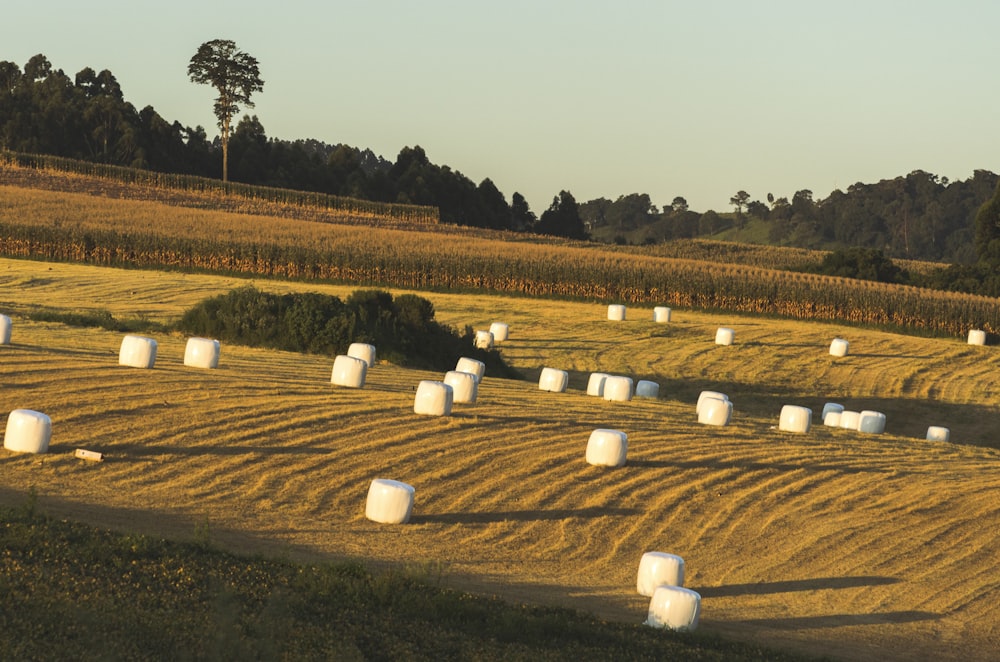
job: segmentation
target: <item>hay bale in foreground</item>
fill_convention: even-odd
[[[446,383],[430,380],[421,380],[418,386],[414,401],[414,413],[423,415],[440,416],[447,416],[451,414],[454,396],[452,387]]]
[[[696,592],[679,586],[659,586],[655,590],[651,599],[645,624],[651,627],[664,628],[676,631],[692,631],[696,629],[699,621],[701,596]]]
[[[829,351],[830,355],[837,357],[843,357],[847,356],[849,349],[849,341],[839,338],[835,338],[832,342]]]
[[[453,391],[453,403],[459,403],[472,404],[476,402],[478,394],[478,381],[475,374],[458,371],[450,371],[445,374],[444,383],[451,387]]]
[[[600,466],[621,467],[626,463],[627,455],[627,435],[623,431],[606,429],[596,429],[591,434],[588,441],[586,452],[586,460],[590,465]]]
[[[728,346],[733,345],[735,338],[735,332],[732,328],[724,327],[717,328],[715,339],[715,344],[719,345]]]
[[[129,334],[124,337],[120,346],[119,359],[120,365],[145,369],[150,369],[154,367],[157,351],[157,341],[152,338]]]
[[[366,504],[366,518],[375,522],[391,524],[401,524],[409,521],[412,511],[415,489],[410,485],[399,481],[388,479],[374,479],[369,487]]]
[[[193,337],[188,339],[185,349],[184,362],[184,366],[208,369],[217,369],[220,356],[220,344],[218,340],[205,338]]]
[[[45,414],[37,411],[26,409],[14,409],[9,415],[5,430],[4,447],[8,450],[21,453],[47,453],[51,437],[51,418]]]
[[[362,388],[365,383],[368,364],[364,359],[345,355],[338,355],[335,359],[331,376],[331,383],[340,386],[351,388]]]

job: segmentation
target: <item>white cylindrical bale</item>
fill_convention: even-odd
[[[6,426],[4,440],[4,448],[14,452],[29,453],[47,453],[51,437],[51,420],[46,414],[28,409],[15,409],[9,414]]]
[[[671,319],[671,309],[668,307],[658,306],[653,308],[653,320],[657,323],[669,323]]]
[[[366,504],[366,518],[375,522],[391,524],[401,524],[409,521],[412,511],[415,489],[410,485],[399,481],[388,479],[374,479],[369,487]]]
[[[843,429],[857,430],[860,419],[860,415],[858,411],[845,410],[841,412],[840,423],[840,427]]]
[[[950,428],[935,426],[929,426],[925,437],[929,441],[939,441],[948,442],[950,439]]]
[[[664,628],[676,631],[692,631],[697,628],[700,612],[701,596],[696,592],[679,586],[658,586],[652,594],[645,624],[657,628]]]
[[[466,357],[461,357],[457,362],[455,370],[458,371],[471,373],[477,376],[477,382],[481,382],[485,374],[485,364],[481,361]]]
[[[969,331],[968,338],[968,344],[973,345],[986,345],[986,331],[977,329],[973,329]]]
[[[712,391],[702,391],[699,396],[696,407],[696,411],[700,416],[705,400],[710,398],[719,399],[719,400],[728,401],[728,396],[724,393]]]
[[[450,386],[453,391],[453,403],[462,403],[471,404],[476,402],[478,393],[478,382],[476,374],[458,371],[450,371],[445,374],[444,383]]]
[[[603,391],[603,398],[608,401],[626,402],[631,400],[633,395],[633,381],[630,377],[610,375],[606,378]]]
[[[506,342],[509,338],[509,325],[502,322],[492,322],[489,330],[493,335],[493,340],[495,343]]]
[[[626,463],[627,455],[627,434],[621,431],[606,429],[596,429],[590,435],[586,451],[586,460],[590,465],[618,467],[622,466]]]
[[[607,318],[611,321],[624,321],[626,318],[626,306],[621,304],[612,304],[608,306]]]
[[[836,338],[832,342],[829,351],[830,355],[837,357],[843,357],[847,355],[849,350],[849,343],[846,339]]]
[[[647,380],[639,380],[636,385],[635,392],[636,397],[651,398],[655,399],[658,398],[659,392],[659,384],[655,382]]]
[[[870,434],[881,434],[885,431],[886,417],[884,413],[870,410],[865,410],[859,413],[858,430],[860,432]]]
[[[364,359],[345,355],[338,355],[335,359],[331,376],[331,382],[336,385],[352,388],[362,388],[365,383],[368,364]]]
[[[599,397],[603,397],[604,393],[604,385],[609,375],[605,373],[591,373],[589,377],[587,389],[587,395]]]
[[[682,587],[684,583],[684,559],[678,555],[662,552],[653,551],[644,553],[640,561],[637,576],[637,591],[640,595],[651,597],[658,586],[673,586]]]
[[[130,334],[124,337],[121,344],[119,356],[119,364],[131,367],[148,369],[154,367],[157,350],[157,343],[155,339]]]
[[[733,409],[733,406],[731,401],[713,397],[708,397],[703,401],[698,414],[698,422],[702,424],[720,426],[727,426],[730,422]]]
[[[779,430],[800,433],[805,433],[810,430],[812,418],[812,410],[806,407],[793,405],[784,405],[781,411],[779,421]]]
[[[494,341],[493,335],[490,331],[482,330],[478,330],[475,332],[474,345],[477,349],[491,349]]]
[[[821,419],[825,422],[827,414],[834,411],[838,413],[843,412],[844,406],[838,403],[828,402],[824,404],[821,416]]]
[[[715,340],[715,344],[727,346],[734,344],[735,332],[732,328],[721,327],[717,329]]]
[[[839,428],[841,424],[842,411],[829,411],[823,418],[823,425],[829,427]]]
[[[184,366],[210,369],[214,369],[218,367],[220,355],[220,344],[218,340],[205,338],[192,337],[188,339],[185,349],[184,360]]]
[[[368,369],[375,365],[376,355],[376,349],[374,345],[366,343],[353,343],[348,347],[347,356],[364,360]]]
[[[454,398],[454,393],[451,386],[442,382],[430,380],[422,380],[418,386],[414,401],[414,412],[417,414],[439,416],[446,416],[451,414]]]
[[[0,314],[0,345],[7,345],[11,343],[12,321],[10,317],[6,315]]]
[[[539,379],[539,389],[545,391],[560,393],[566,390],[568,383],[568,371],[545,367],[541,371]]]

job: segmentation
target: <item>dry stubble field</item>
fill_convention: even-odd
[[[115,316],[170,321],[197,300],[243,283],[231,278],[0,260],[0,311],[15,317],[12,345],[0,347],[0,410],[42,410],[54,420],[51,453],[35,456],[0,451],[0,500],[21,504],[33,486],[45,511],[96,525],[183,539],[205,534],[224,548],[308,560],[342,558],[443,567],[448,585],[520,601],[570,606],[629,623],[643,621],[648,600],[635,594],[635,569],[644,550],[670,551],[685,557],[688,585],[703,595],[702,629],[791,650],[852,660],[1000,660],[1000,459],[997,348],[819,324],[675,311],[671,325],[654,325],[649,309],[630,309],[626,323],[607,322],[603,305],[498,297],[428,294],[443,322],[480,328],[497,319],[512,325],[503,354],[529,378],[525,382],[485,377],[476,405],[459,405],[448,419],[412,414],[414,386],[442,375],[377,364],[363,390],[336,388],[328,382],[333,359],[224,345],[219,370],[186,369],[182,363],[185,337],[160,333],[157,366],[151,371],[117,366],[120,333],[28,321],[17,316],[33,307],[110,310]],[[816,425],[804,436],[776,431],[781,404],[803,404],[818,412],[826,400],[887,413],[887,434],[871,436]],[[398,479],[416,486],[415,517],[405,526],[376,525],[363,518],[367,485],[375,476]],[[594,370],[659,381],[660,399],[612,403],[585,395],[587,375]],[[583,460],[587,437],[597,427],[617,428],[629,434],[629,464],[616,470],[592,467]],[[702,388],[726,392],[736,405],[731,426],[717,429],[698,425],[693,404]],[[572,371],[567,394],[542,393],[533,380],[544,365]],[[259,288],[320,290],[344,296],[353,288],[264,281]],[[923,441],[928,424],[951,427],[954,444]],[[736,346],[716,347],[713,333],[720,324],[736,329]],[[837,360],[826,351],[836,335],[851,340],[851,355]],[[72,457],[76,447],[102,451],[107,461],[92,464]]]

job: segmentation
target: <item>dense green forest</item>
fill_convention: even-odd
[[[442,222],[516,231],[526,231],[620,243],[658,243],[675,238],[720,237],[834,251],[861,247],[881,251],[886,257],[929,260],[959,264],[935,285],[982,292],[981,283],[995,272],[986,252],[989,242],[977,236],[977,213],[998,189],[998,175],[978,169],[966,180],[952,181],[921,170],[872,184],[858,183],[817,200],[809,190],[796,191],[790,198],[768,194],[766,201],[752,200],[744,190],[734,193],[731,210],[692,211],[681,195],[659,208],[646,193],[633,193],[578,203],[568,190],[557,192],[550,206],[537,217],[521,194],[514,192],[509,201],[488,177],[477,184],[458,171],[432,162],[421,146],[404,147],[393,163],[367,149],[312,140],[288,141],[269,137],[257,116],[242,116],[229,142],[229,174],[232,181],[333,194],[372,200],[437,206]],[[222,159],[219,137],[210,140],[203,126],[193,128],[164,119],[149,105],[139,110],[127,100],[111,71],[85,68],[71,78],[39,53],[22,66],[0,60],[0,150],[48,154],[166,172],[218,177]]]

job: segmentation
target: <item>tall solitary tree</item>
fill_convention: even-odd
[[[190,61],[188,67],[189,78],[195,83],[208,84],[214,87],[218,93],[214,105],[214,111],[221,133],[221,140],[223,151],[223,181],[228,181],[228,148],[232,119],[240,110],[240,104],[253,108],[250,97],[255,92],[262,91],[264,82],[261,78],[257,59],[238,49],[234,41],[217,39],[202,44]]]

